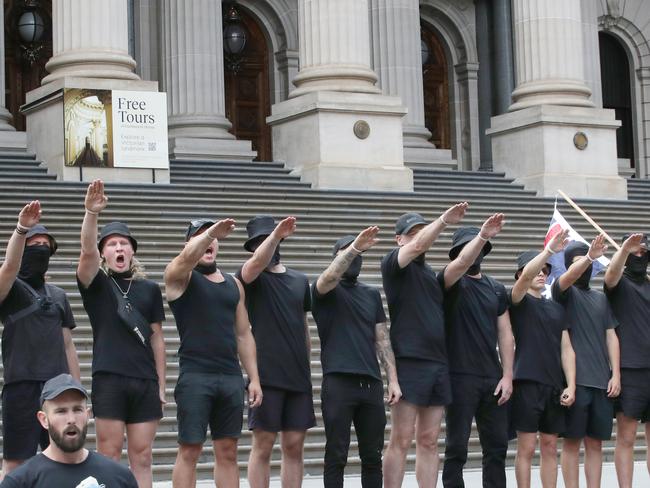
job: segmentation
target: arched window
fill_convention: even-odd
[[[450,134],[449,87],[448,66],[444,50],[438,37],[426,24],[422,24],[421,29],[424,108],[425,120],[425,126],[433,134],[430,140],[438,149],[450,149]]]

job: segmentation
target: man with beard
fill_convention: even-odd
[[[4,384],[2,393],[3,457],[2,469],[4,476],[36,453],[38,445],[45,449],[48,443],[47,433],[36,420],[36,413],[40,407],[39,398],[44,382],[61,373],[71,373],[79,379],[80,374],[77,356],[70,332],[75,326],[71,308],[65,293],[61,288],[45,283],[50,258],[57,250],[56,240],[40,222],[41,210],[39,201],[32,201],[21,210],[16,227],[7,245],[5,259],[0,269],[0,318],[4,326],[2,334],[2,349]]]
[[[507,307],[507,298],[504,286],[481,271],[482,259],[493,249],[489,240],[498,234],[503,226],[504,214],[495,214],[484,223],[481,229],[474,227],[461,227],[453,235],[449,256],[452,261],[450,267],[463,252],[466,272],[458,279],[448,281],[447,268],[439,275],[444,289],[446,332],[452,390],[452,403],[448,405],[446,412],[446,444],[443,483],[446,488],[464,487],[463,469],[467,459],[468,444],[472,425],[472,418],[476,419],[483,456],[483,487],[502,487],[506,486],[505,469],[505,460],[508,442],[507,409],[505,405],[512,393],[514,342]]]
[[[378,226],[365,229],[357,236],[344,236],[335,243],[333,253],[335,258],[312,286],[313,299],[312,312],[316,322],[321,343],[321,359],[323,375],[321,401],[326,438],[324,476],[324,487],[329,488],[342,488],[350,440],[350,425],[354,423],[361,463],[361,483],[364,488],[382,488],[382,453],[386,419],[383,401],[383,386],[377,356],[381,359],[388,379],[388,404],[393,405],[399,401],[401,393],[397,379],[394,358],[379,290],[357,281],[362,265],[362,253],[371,248],[377,241]]]
[[[0,485],[1,488],[48,488],[55,487],[98,488],[139,488],[133,475],[127,468],[108,458],[84,448],[88,425],[89,411],[87,404],[87,392],[78,381],[68,374],[61,374],[45,382],[40,398],[41,408],[37,413],[39,422],[49,435],[50,444],[43,452],[31,459],[7,476]]]
[[[306,430],[315,425],[310,368],[310,357],[311,347],[306,314],[311,308],[311,299],[308,279],[303,273],[287,268],[280,262],[280,243],[295,232],[296,217],[287,217],[276,226],[272,216],[261,215],[251,219],[247,225],[248,240],[243,244],[246,250],[253,253],[236,275],[244,286],[246,293],[246,303],[256,344],[258,365],[264,401],[261,406],[249,409],[248,424],[253,433],[253,441],[248,468],[248,482],[252,488],[269,487],[271,453],[277,434],[281,431],[282,465],[281,469],[282,487],[288,488],[301,486],[303,475],[303,448]]]
[[[603,292],[589,288],[593,261],[601,257],[607,248],[603,235],[599,235],[589,246],[579,241],[571,242],[565,250],[564,258],[567,271],[554,281],[552,288],[552,298],[564,306],[567,321],[570,325],[570,335],[576,358],[576,395],[574,405],[568,410],[561,459],[562,474],[566,488],[577,488],[579,480],[579,451],[583,438],[585,446],[585,458],[584,467],[587,483],[590,488],[600,487],[602,464],[602,441],[610,439],[613,421],[613,406],[610,399],[617,396],[620,391],[619,344],[615,329],[618,324]]]
[[[511,425],[517,433],[517,451],[515,467],[518,488],[529,488],[531,484],[531,466],[539,432],[541,457],[540,468],[541,481],[544,487],[555,487],[557,483],[557,438],[565,429],[565,407],[571,406],[575,399],[575,356],[569,335],[570,324],[566,320],[563,306],[542,296],[551,267],[547,262],[549,256],[563,250],[567,243],[568,230],[563,230],[554,236],[543,251],[526,251],[517,258],[516,282],[509,293],[511,322],[516,343],[514,371],[514,389],[511,413]]]
[[[615,461],[618,480],[620,488],[631,488],[634,468],[634,448],[638,421],[645,423],[646,446],[650,437],[650,378],[650,326],[648,322],[650,315],[650,285],[647,274],[648,261],[647,238],[643,233],[625,234],[621,249],[615,253],[605,275],[604,289],[614,314],[619,322],[617,333],[620,342],[621,390],[617,411],[617,433]],[[647,467],[650,473],[650,452],[646,452]]]
[[[213,442],[215,461],[214,479],[217,486],[234,488],[239,486],[239,470],[237,462],[237,444],[240,437],[243,417],[244,385],[239,360],[240,358],[250,381],[248,388],[249,406],[258,407],[263,401],[257,366],[255,341],[251,332],[245,304],[245,291],[239,280],[219,270],[215,262],[220,242],[234,230],[235,220],[225,219],[217,222],[207,219],[191,220],[186,233],[185,249],[167,266],[164,276],[168,301],[174,315],[181,342],[178,354],[180,359],[180,374],[174,393],[177,406],[178,436],[179,448],[172,478],[174,488],[187,488],[196,484],[196,467],[209,425]]]

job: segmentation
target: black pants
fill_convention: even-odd
[[[467,460],[468,444],[471,432],[472,420],[475,416],[482,450],[483,488],[502,488],[506,487],[505,464],[508,442],[507,407],[497,405],[497,398],[493,394],[499,380],[470,375],[451,374],[453,402],[446,409],[446,446],[443,473],[443,484],[445,488],[464,488],[463,468]]]
[[[386,420],[383,398],[383,385],[381,381],[365,375],[339,374],[326,374],[323,379],[321,396],[323,418],[326,436],[326,444],[324,464],[324,488],[342,488],[350,441],[350,427],[353,422],[356,431],[362,468],[361,480],[363,488],[382,488],[382,452],[384,444],[384,432]]]

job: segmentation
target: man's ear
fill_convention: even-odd
[[[402,245],[401,240],[402,235],[401,234],[399,235],[395,235],[395,240],[399,247],[400,246]]]
[[[47,430],[49,427],[46,414],[44,411],[40,410],[37,413],[37,418],[42,427]]]

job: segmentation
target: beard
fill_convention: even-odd
[[[71,453],[76,452],[83,448],[85,443],[88,428],[88,424],[87,424],[81,429],[73,425],[66,427],[62,432],[58,432],[51,428],[48,431],[52,442],[62,451],[66,453]],[[72,432],[78,434],[74,437],[68,437],[67,433]]]

